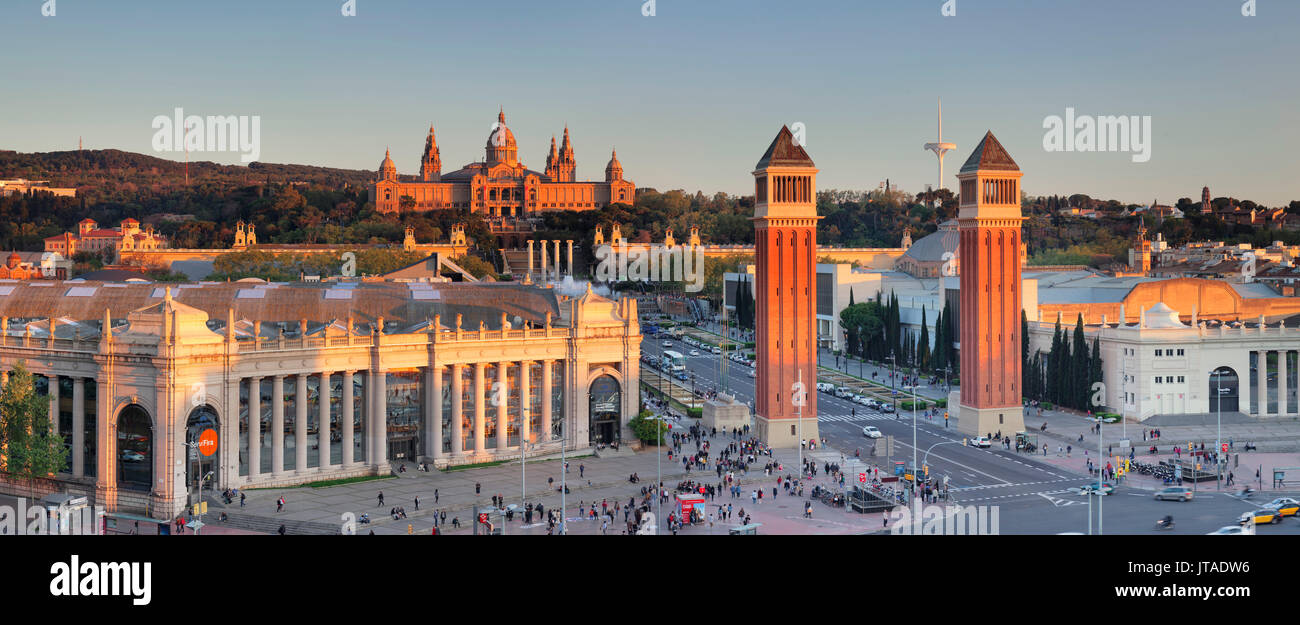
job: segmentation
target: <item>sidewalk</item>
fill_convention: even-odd
[[[428,534],[433,524],[433,511],[447,511],[446,533],[470,533],[474,505],[490,507],[492,495],[501,494],[507,504],[522,504],[525,500],[521,488],[521,462],[512,462],[496,466],[447,472],[417,472],[412,464],[397,477],[324,488],[289,488],[246,491],[246,508],[233,503],[230,510],[264,517],[341,524],[345,513],[369,513],[372,523],[356,525],[356,533],[406,533],[409,524],[412,532]],[[615,457],[569,456],[567,516],[577,518],[579,506],[618,501],[623,506],[630,498],[641,499],[641,488],[655,484],[660,460],[665,489],[671,491],[678,482],[689,479],[709,484],[722,482],[714,469],[685,471],[676,453],[671,461],[655,449]],[[747,495],[743,499],[729,500],[724,489],[712,504],[734,503],[737,512],[742,505],[755,521],[773,524],[765,533],[835,533],[864,531],[870,524],[823,520],[832,509],[815,502],[814,523],[802,518],[801,501],[780,491],[776,505],[770,504],[771,488],[776,485],[777,474],[763,475],[762,466],[767,460],[760,456],[747,475],[735,475]],[[558,459],[527,462],[527,501],[550,509],[559,507],[562,464]],[[797,474],[799,449],[777,449],[771,459],[784,465],[780,476]],[[715,461],[721,448],[735,439],[721,433],[711,440],[710,461]],[[753,507],[747,494],[761,485],[765,490],[765,503]],[[831,483],[819,467],[817,479],[805,481],[805,498],[809,498],[812,485]],[[393,521],[388,511],[396,505],[405,508],[408,518]],[[522,519],[518,514],[506,531],[511,534],[520,530]],[[581,532],[586,521],[573,521],[569,533]],[[624,526],[621,515],[609,533],[620,534]],[[276,513],[276,499],[283,496],[286,502],[285,511]],[[545,522],[524,532],[546,533]],[[673,499],[663,505],[664,526]],[[626,479],[634,472],[642,479],[636,485]],[[688,529],[686,533],[708,533],[708,527]],[[694,453],[694,443],[683,445],[683,453]],[[452,530],[452,518],[460,519],[460,530]],[[714,531],[722,534],[726,530],[715,523]],[[377,495],[383,491],[384,503],[380,506]],[[839,457],[839,451],[818,450]],[[590,533],[599,533],[599,521]],[[548,486],[548,478],[554,479],[554,486]],[[413,500],[420,498],[418,511]]]

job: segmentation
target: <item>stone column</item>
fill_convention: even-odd
[[[453,458],[464,457],[463,398],[462,365],[453,363],[451,370],[450,394],[452,415],[451,420],[451,445]]]
[[[374,424],[373,463],[378,466],[383,466],[387,464],[387,422],[386,371],[376,371],[372,373],[375,379],[375,391],[373,416]]]
[[[249,379],[248,442],[248,450],[249,463],[248,478],[251,483],[260,473],[261,439],[260,417],[261,415],[260,392],[261,377],[254,377]]]
[[[51,432],[59,433],[59,376],[54,374],[48,375],[48,388],[49,410]]]
[[[354,396],[354,370],[343,371],[342,378],[341,408],[342,442],[342,453],[341,462],[343,467],[351,467],[354,463],[355,438],[354,421],[355,417]]]
[[[548,246],[548,242],[545,240],[540,240],[540,266],[542,279],[545,280],[549,278],[548,253],[547,254]]]
[[[84,388],[85,378],[75,377],[73,381],[73,408],[71,461],[72,472],[73,478],[80,478],[84,476],[84,466],[85,448],[84,433],[85,403]]]
[[[497,373],[497,382],[494,386],[493,397],[496,404],[496,424],[497,434],[496,449],[500,451],[506,450],[508,446],[508,397],[509,393],[508,380],[509,363],[501,362],[496,365]]]
[[[271,432],[272,436],[272,448],[271,452],[272,462],[272,475],[277,477],[283,475],[284,457],[284,388],[285,376],[278,375],[273,377],[272,410]]]
[[[531,362],[526,360],[519,363],[519,407],[521,451],[525,444],[532,442],[529,419],[530,415],[530,378]]]
[[[528,248],[528,269],[527,274],[529,277],[533,273],[534,263],[534,240],[527,240]]]
[[[300,473],[307,469],[307,425],[308,413],[307,402],[308,398],[307,383],[307,374],[301,372],[297,377],[295,397],[295,470]]]
[[[542,417],[540,441],[545,442],[551,440],[553,427],[552,420],[553,393],[552,382],[553,360],[543,360],[542,364],[541,391],[541,411]]]
[[[109,415],[112,406],[110,377],[101,371],[101,378],[97,380],[96,407],[96,467],[95,484],[96,504],[105,506],[109,511],[116,510],[117,465],[116,459],[121,455],[117,448],[116,415]]]
[[[1256,402],[1258,406],[1258,415],[1263,416],[1268,415],[1269,411],[1269,352],[1261,349],[1258,353],[1256,376],[1258,383],[1255,388]]]
[[[573,240],[566,240],[567,246],[568,272],[568,276],[573,277]]]
[[[560,253],[561,251],[560,246],[561,240],[554,240],[554,279],[558,282],[560,279],[560,270],[561,258]]]
[[[436,461],[443,457],[443,433],[442,428],[443,412],[442,395],[441,391],[443,366],[433,366],[431,370],[428,391],[426,395],[429,399],[430,405],[426,411],[430,423],[426,424],[426,456],[431,457]]]
[[[319,403],[318,445],[319,449],[319,461],[318,465],[321,470],[325,470],[331,465],[331,418],[330,403],[332,391],[331,386],[331,372],[320,372],[318,393]]]
[[[474,437],[475,443],[474,452],[479,453],[485,452],[485,399],[484,378],[485,364],[481,363],[474,363],[474,388],[473,386],[475,412],[474,417]]]
[[[1279,415],[1285,415],[1289,413],[1288,406],[1288,368],[1287,357],[1289,353],[1287,350],[1278,350],[1278,395],[1279,399],[1278,412]]]

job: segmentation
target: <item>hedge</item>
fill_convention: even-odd
[[[742,346],[743,349],[752,349],[756,348],[756,343],[754,342],[745,342]]]
[[[694,408],[687,408],[687,416],[693,418],[699,419],[702,418],[702,407],[696,407]]]
[[[1051,410],[1055,407],[1053,403],[1045,401],[1041,401],[1039,405],[1042,409],[1047,410]]]
[[[949,405],[946,398],[942,398],[935,401],[935,406],[939,408],[945,408]]]
[[[899,402],[899,408],[902,410],[912,410],[914,402],[911,400],[907,400]],[[915,402],[917,410],[923,410],[928,408],[929,404],[923,400],[919,400]]]

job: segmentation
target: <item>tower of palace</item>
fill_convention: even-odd
[[[1021,340],[1020,331],[1022,262],[1020,253],[1022,216],[1020,201],[1021,170],[992,133],[988,132],[959,171],[960,199],[958,222],[961,259],[959,321],[961,388],[953,393],[959,397],[958,428],[966,434],[979,435],[997,433],[1010,434],[1024,429],[1021,382]]]
[[[783,127],[755,168],[755,248],[756,344],[757,350],[755,408],[759,438],[776,447],[798,446],[801,439],[818,438],[816,393],[798,392],[816,385],[816,220],[816,167],[804,148],[796,143],[790,129]]]

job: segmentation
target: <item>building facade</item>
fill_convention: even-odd
[[[152,251],[167,247],[165,237],[154,232],[152,226],[142,229],[139,221],[132,218],[124,219],[117,229],[101,229],[94,220],[87,218],[78,223],[78,233],[65,233],[44,239],[45,251],[58,253],[69,259],[78,252],[96,252],[101,254],[108,263],[116,262],[122,252]]]
[[[285,486],[328,479],[389,473],[397,461],[427,461],[438,467],[517,458],[525,441],[530,455],[588,448],[596,444],[633,438],[626,424],[638,406],[640,332],[634,300],[615,302],[590,293],[567,298],[548,288],[511,284],[488,285],[374,282],[269,284],[258,282],[181,285],[175,288],[144,284],[81,282],[0,284],[0,371],[7,372],[20,362],[38,376],[37,391],[49,397],[57,426],[74,453],[53,487],[91,496],[108,508],[168,519],[183,510],[198,475],[215,472],[208,489]],[[218,447],[211,457],[190,453],[187,445],[208,428],[218,432]],[[25,482],[0,484],[11,492],[27,487]]]
[[[606,207],[614,203],[633,204],[635,197],[635,184],[623,178],[623,169],[614,151],[606,166],[604,181],[577,181],[576,176],[576,158],[567,126],[564,131],[563,144],[558,150],[553,137],[545,172],[530,170],[519,161],[517,142],[501,111],[485,145],[485,160],[468,164],[458,170],[444,174],[433,127],[430,127],[421,161],[420,174],[415,180],[401,180],[388,152],[369,191],[369,198],[379,212],[395,212],[403,209],[403,197],[413,210],[465,209],[491,217],[529,217],[539,212],[555,210],[592,210]]]

